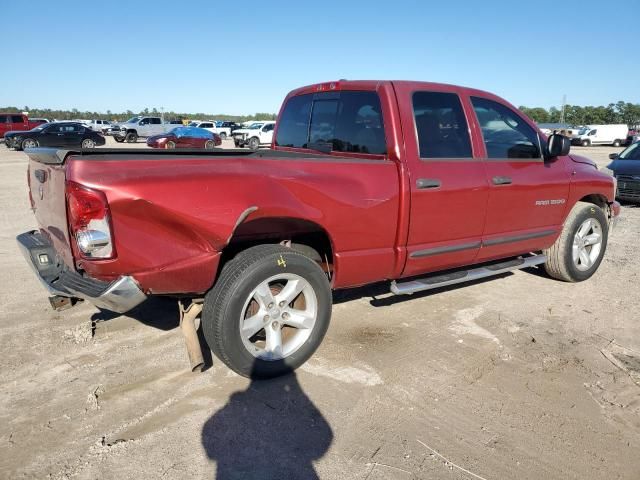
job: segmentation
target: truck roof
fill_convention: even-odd
[[[469,94],[494,97],[493,93],[467,87],[450,84],[432,82],[405,80],[342,80],[324,82],[301,87],[290,92],[289,96],[324,91],[357,90],[374,90],[383,84],[403,85],[415,88],[428,90],[455,91],[457,92],[464,91]]]

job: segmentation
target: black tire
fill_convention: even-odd
[[[32,138],[26,138],[21,142],[20,146],[20,150],[24,150],[27,148],[32,148],[37,147],[39,146],[38,141]]]
[[[129,132],[128,134],[127,132],[125,139],[127,143],[136,143],[138,139],[138,137],[137,133],[133,132]]]
[[[225,132],[221,132],[223,133],[220,133],[220,137],[223,141],[224,140],[228,137],[227,136]]]
[[[207,140],[204,145],[204,148],[208,150],[211,150],[215,148],[215,144],[214,140]]]
[[[124,142],[124,138],[115,137],[114,135],[114,140],[118,143],[122,143]]]
[[[615,147],[620,147],[622,145],[622,141],[619,139],[615,139],[612,145]]]
[[[253,137],[249,139],[248,144],[249,148],[254,151],[258,150],[259,146],[260,146],[260,142],[258,137]]]
[[[202,321],[204,335],[214,354],[231,369],[242,376],[254,378],[269,378],[285,374],[297,368],[309,359],[319,346],[328,328],[331,316],[332,300],[331,291],[327,277],[318,264],[302,253],[279,245],[260,245],[243,251],[225,265],[213,289],[205,296]],[[289,355],[277,360],[263,360],[253,355],[245,345],[240,332],[240,320],[244,314],[243,310],[253,291],[260,283],[279,274],[294,274],[304,279],[311,287],[317,299],[317,313],[315,323],[307,340]]]
[[[176,146],[175,142],[171,141],[167,141],[165,145],[165,149],[175,149],[176,147]]]
[[[590,146],[590,141],[588,140],[583,140],[581,143],[582,146],[585,147]]]
[[[608,236],[608,222],[607,217],[601,208],[593,204],[579,201],[573,208],[566,219],[562,232],[552,247],[542,252],[548,257],[544,268],[550,276],[556,279],[568,282],[580,282],[588,279],[597,271],[606,251]],[[587,219],[597,220],[601,231],[601,247],[597,258],[589,268],[582,270],[577,266],[573,258],[574,240],[579,229]]]

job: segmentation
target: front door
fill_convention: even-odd
[[[399,104],[412,105],[412,109],[401,112],[407,159],[411,180],[410,224],[407,243],[407,257],[403,277],[469,264],[473,262],[480,248],[484,224],[488,190],[483,163],[473,150],[467,120],[472,113],[461,103],[458,91],[452,87],[443,87],[443,91],[414,91],[407,87],[398,87]]]
[[[483,239],[483,246],[478,257],[478,261],[486,260],[524,253],[530,249],[537,250],[540,245],[552,242],[562,225],[568,196],[570,179],[567,165],[568,159],[563,157],[546,161],[543,157],[541,138],[536,130],[522,117],[507,105],[484,97],[471,97],[470,101],[477,117],[478,133],[483,139],[485,167],[489,189],[486,223]]]

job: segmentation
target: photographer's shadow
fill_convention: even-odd
[[[300,387],[295,372],[285,376],[269,380],[253,380],[246,390],[233,394],[226,405],[209,419],[203,427],[202,442],[208,457],[216,462],[217,468],[216,480],[318,479],[312,461],[322,458],[332,443],[333,435],[332,429],[321,413]]]

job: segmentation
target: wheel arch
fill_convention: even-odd
[[[221,270],[224,264],[241,252],[251,247],[263,244],[281,244],[307,255],[318,263],[324,271],[332,278],[335,261],[335,248],[333,240],[327,231],[317,223],[306,219],[295,217],[274,217],[268,216],[248,220],[242,219],[237,225],[223,250],[222,255],[218,269]]]

